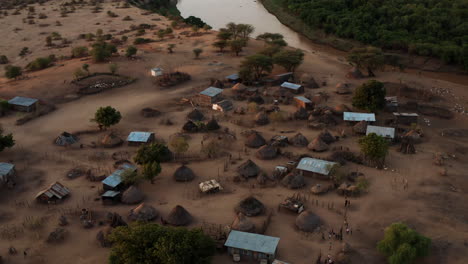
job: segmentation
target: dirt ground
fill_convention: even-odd
[[[55,66],[38,72],[27,73],[27,79],[15,81],[0,79],[0,97],[8,99],[17,95],[33,97],[58,105],[56,111],[20,126],[15,126],[15,120],[22,114],[11,114],[0,119],[1,125],[7,133],[13,133],[17,145],[0,153],[0,162],[14,162],[17,168],[17,184],[13,190],[4,189],[0,193],[0,253],[7,263],[105,263],[110,249],[101,248],[95,237],[100,228],[83,229],[76,214],[83,208],[94,210],[97,220],[103,220],[106,212],[117,212],[126,218],[132,205],[103,206],[99,198],[100,182],[90,182],[83,177],[70,180],[66,177],[67,171],[78,166],[87,166],[108,175],[113,169],[112,152],[127,151],[131,157],[137,149],[126,145],[113,149],[87,147],[93,142],[98,142],[105,132],[80,136],[84,148],[55,146],[52,142],[62,131],[73,132],[97,128],[90,120],[98,107],[110,105],[118,109],[123,117],[120,123],[111,129],[124,138],[132,131],[153,131],[158,139],[169,141],[170,136],[180,131],[192,106],[177,103],[209,85],[209,78],[220,78],[236,72],[243,57],[254,53],[262,47],[263,43],[252,40],[238,58],[228,52],[220,55],[211,45],[216,34],[210,32],[197,37],[187,37],[179,33],[190,29],[180,29],[175,32],[175,38],[138,46],[139,50],[136,60],[128,60],[124,56],[111,58],[111,62],[119,64],[119,74],[139,79],[130,85],[79,98],[75,97],[76,87],[71,83],[74,70],[89,62],[91,72],[108,72],[108,64],[94,64],[87,60],[78,59],[61,61]],[[422,116],[419,123],[425,135],[423,143],[416,145],[417,154],[407,156],[396,151],[399,146],[392,146],[386,161],[386,169],[382,170],[351,164],[346,164],[347,171],[358,171],[364,173],[370,182],[369,192],[360,197],[352,198],[347,217],[353,233],[343,237],[351,246],[353,263],[384,263],[384,258],[376,251],[376,242],[382,239],[384,227],[401,220],[433,240],[432,255],[417,263],[437,264],[442,263],[463,264],[468,262],[468,181],[466,177],[468,137],[449,137],[440,135],[443,129],[468,129],[467,115],[458,111],[451,120]],[[299,192],[309,198],[306,207],[323,218],[326,230],[338,231],[343,222],[344,198],[333,192],[320,196],[313,196],[308,190],[318,181],[307,177],[307,186],[298,190],[290,190],[280,186],[260,187],[255,180],[240,184],[232,181],[237,165],[250,158],[270,175],[276,165],[285,164],[288,160],[284,156],[268,162],[255,158],[255,150],[244,151],[244,139],[240,133],[247,128],[235,125],[230,120],[239,119],[252,120],[253,114],[239,116],[229,112],[226,116],[205,108],[205,116],[214,116],[238,137],[235,142],[223,144],[224,149],[232,155],[232,161],[224,171],[227,157],[189,163],[198,177],[191,183],[178,183],[173,180],[173,173],[180,164],[170,163],[162,165],[162,171],[153,185],[144,181],[138,185],[146,195],[145,202],[153,206],[165,217],[175,205],[183,205],[197,220],[190,227],[205,226],[209,224],[229,225],[235,217],[234,206],[245,196],[254,195],[274,213],[265,234],[281,238],[277,258],[292,263],[313,263],[321,251],[323,255],[340,250],[340,242],[333,240],[323,241],[318,233],[307,234],[296,230],[294,224],[295,214],[276,210],[279,203],[287,197]],[[21,23],[27,12],[14,16],[10,15],[1,19],[0,34],[5,37],[0,40],[0,50],[16,65],[24,65],[34,58],[52,53],[68,55],[72,47],[52,51],[45,47],[45,36],[39,33],[56,31],[74,42],[71,46],[89,44],[82,40],[76,40],[79,34],[103,29],[105,34],[113,29],[117,31],[142,23],[156,24],[157,28],[147,33],[147,37],[153,37],[152,32],[169,24],[166,19],[155,14],[143,16],[138,8],[116,9],[112,3],[105,3],[103,13],[93,14],[88,6],[65,18],[59,18],[59,11],[52,11],[60,1],[52,1],[42,6],[36,6],[36,11],[46,13],[50,17],[40,22],[52,24],[46,28]],[[349,67],[344,58],[320,52],[306,53],[304,63],[297,72],[311,74],[318,83],[326,85],[314,90],[305,89],[307,93],[327,92],[331,97],[325,104],[332,107],[342,103],[350,105],[351,96],[336,95],[333,91],[336,84],[342,82],[350,83],[353,88],[366,80],[351,80],[344,76]],[[442,99],[438,104],[450,108],[464,109],[468,103],[468,80],[455,83],[418,75],[390,70],[376,73],[379,81],[400,82],[423,89],[439,92]],[[154,85],[149,71],[153,67],[186,72],[193,76],[191,81],[169,89],[160,89]],[[284,135],[291,136],[299,131],[310,140],[321,132],[307,127],[307,121],[288,121],[255,128],[268,139],[282,131],[295,131]],[[71,196],[60,204],[47,206],[36,203],[34,198],[38,191],[58,180],[71,190]],[[58,217],[66,214],[70,222],[65,243],[49,244],[45,242],[48,234],[58,226]],[[203,196],[198,193],[197,182],[217,178],[226,189],[223,193]],[[333,144],[358,151],[357,136],[351,135]],[[188,153],[196,154],[200,151],[203,134],[192,134]],[[158,118],[145,118],[140,115],[140,109],[151,106],[163,112]],[[438,152],[446,153],[448,158],[442,168],[432,164],[433,155]],[[306,153],[321,157],[329,156],[330,151],[316,155],[304,148],[287,147],[283,150],[297,154]],[[214,257],[213,263],[232,263],[226,252]],[[24,58],[16,57],[22,46],[28,46],[33,53]],[[342,123],[328,129],[335,135],[348,126]],[[194,60],[192,50],[199,47],[204,49],[200,59]],[[169,54],[165,49],[170,42],[176,44],[175,53]],[[11,245],[18,250],[18,255],[10,256],[7,251]],[[280,106],[281,110],[290,113],[296,110],[293,106]],[[111,9],[120,16],[110,19],[105,13]],[[172,119],[173,126],[161,125],[162,119]],[[125,15],[130,15],[134,21],[121,21]],[[378,124],[383,124],[384,115],[377,115]],[[127,33],[131,44],[136,32]],[[234,101],[235,106],[246,106],[246,102]],[[64,26],[54,27],[55,20],[60,20]],[[448,176],[438,176],[444,167]],[[13,32],[14,27],[21,27],[22,31]],[[30,222],[42,222],[34,227]],[[118,48],[122,55],[125,46]],[[232,92],[227,88],[224,93],[228,95]],[[409,188],[402,188],[406,180]],[[326,209],[333,203],[334,210]],[[275,72],[282,72],[281,68],[275,68]]]

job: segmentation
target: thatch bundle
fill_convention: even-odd
[[[182,128],[184,131],[193,133],[198,131],[198,126],[192,121],[190,120],[186,122]]]
[[[238,174],[244,178],[255,177],[260,173],[260,169],[254,162],[249,159],[238,167],[237,170]]]
[[[205,117],[203,113],[199,110],[196,108],[194,108],[187,116],[188,119],[194,121],[201,121],[205,119]]]
[[[257,132],[250,134],[247,138],[245,142],[245,146],[252,148],[258,148],[266,144],[266,140],[258,133]]]
[[[142,202],[145,197],[142,191],[136,187],[134,186],[130,186],[128,189],[123,192],[122,196],[121,201],[126,204],[136,204]]]
[[[331,135],[331,133],[327,130],[326,129],[322,131],[318,136],[321,140],[327,144],[330,144],[336,141],[335,137]]]
[[[298,229],[305,232],[312,232],[316,230],[321,224],[322,222],[320,218],[315,214],[310,211],[305,210],[301,214],[297,216],[295,223]]]
[[[350,89],[348,84],[344,83],[338,83],[336,86],[335,92],[338,94],[349,94],[351,93],[351,89]]]
[[[255,123],[258,125],[265,125],[269,124],[270,121],[268,116],[265,112],[262,112],[258,113],[255,117]]]
[[[61,146],[68,146],[78,142],[79,138],[74,135],[70,133],[66,132],[64,132],[56,138],[54,142],[55,142],[56,145]]]
[[[304,147],[308,145],[309,143],[306,137],[300,133],[297,134],[288,141],[292,144],[291,145],[298,147]]]
[[[278,148],[275,147],[271,145],[267,145],[262,147],[256,152],[256,157],[262,160],[270,160],[276,158],[278,154]]]
[[[236,206],[235,211],[238,213],[242,213],[247,216],[256,216],[262,214],[265,210],[265,206],[259,200],[252,196],[250,196],[239,202],[240,203]]]
[[[146,203],[142,203],[135,208],[130,210],[130,212],[128,218],[133,221],[150,221],[155,219],[158,215],[158,213],[155,208],[149,205],[144,204]]]
[[[232,89],[233,91],[241,93],[247,90],[247,88],[244,84],[240,83],[238,83],[232,87]]]
[[[367,125],[368,125],[366,121],[363,120],[359,122],[353,126],[353,131],[358,134],[366,134],[367,129]]]
[[[107,134],[101,139],[101,142],[102,146],[110,148],[111,147],[115,147],[120,146],[123,142],[123,140],[114,133],[112,132],[111,132]]]
[[[251,233],[255,232],[255,227],[254,223],[247,218],[243,213],[239,212],[233,222],[231,226],[231,229],[240,231],[244,232],[248,232]]]
[[[177,169],[174,173],[174,179],[177,181],[181,182],[185,182],[192,181],[195,177],[195,175],[193,171],[188,167],[184,165],[183,165]]]
[[[330,186],[325,186],[322,184],[315,184],[314,186],[310,188],[311,193],[318,195],[323,194],[328,192],[330,188]]]
[[[347,78],[358,79],[364,78],[364,76],[361,71],[356,67],[354,67],[350,69],[346,75]]]
[[[304,177],[301,174],[297,173],[290,173],[284,177],[281,181],[281,184],[286,187],[290,189],[297,189],[301,188],[306,185]]]
[[[313,151],[316,152],[321,152],[325,151],[329,149],[329,145],[324,142],[324,141],[319,138],[321,137],[317,137],[311,142],[310,143],[307,147],[308,149]]]
[[[193,218],[189,212],[183,207],[179,205],[178,205],[172,209],[168,216],[164,221],[171,225],[176,226],[184,226],[188,225],[192,222]]]
[[[333,108],[333,112],[336,114],[340,115],[344,112],[350,111],[350,108],[344,104],[340,104],[338,105]]]

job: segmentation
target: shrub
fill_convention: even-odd
[[[30,63],[25,67],[29,70],[34,71],[41,70],[47,68],[51,66],[53,61],[51,57],[40,57],[42,58],[37,58],[32,62]]]
[[[100,107],[96,112],[94,118],[92,121],[97,123],[98,124],[100,129],[107,128],[118,123],[121,119],[122,118],[121,113],[114,108],[110,106],[106,106],[108,107]]]
[[[138,150],[136,156],[134,157],[134,161],[140,165],[147,164],[154,162],[163,162],[168,161],[172,158],[172,154],[166,145],[159,143],[152,143],[154,144],[145,145],[141,146]]]
[[[89,51],[87,47],[83,46],[77,46],[79,47],[74,47],[72,50],[72,57],[75,58],[79,58],[84,57],[89,55]]]
[[[0,55],[0,64],[8,64],[9,62],[9,61],[6,55]]]
[[[9,79],[15,79],[20,76],[22,75],[22,69],[20,68],[22,67],[9,65],[5,67],[5,77]]]
[[[374,80],[370,80],[357,88],[354,95],[352,99],[352,106],[369,111],[373,112],[384,108],[385,104],[386,89],[382,83],[378,81]]]

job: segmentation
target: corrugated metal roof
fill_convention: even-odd
[[[294,74],[291,72],[286,72],[288,73],[284,73],[276,75],[274,76],[276,77],[282,77],[287,76],[291,76]]]
[[[221,93],[222,93],[223,90],[219,88],[214,87],[210,87],[206,89],[201,92],[200,93],[200,94],[205,95],[211,97],[213,97]]]
[[[415,117],[420,116],[416,113],[398,113],[394,112],[393,115],[396,116],[410,116]]]
[[[127,141],[132,142],[141,142],[145,143],[149,141],[151,137],[154,133],[152,132],[145,132],[133,131],[135,132],[131,132],[127,138]]]
[[[275,254],[277,246],[279,242],[280,238],[268,236],[252,233],[243,232],[232,230],[229,235],[227,241],[225,242],[225,246],[240,249],[267,254]]]
[[[25,106],[27,107],[32,105],[39,101],[38,100],[33,98],[30,98],[18,96],[8,101],[8,103],[14,105]]]
[[[55,197],[59,199],[61,199],[70,194],[70,190],[60,183],[58,182],[54,182],[56,183],[51,184],[48,188],[40,192],[36,195],[36,198],[40,196],[45,195],[49,198],[51,198]]]
[[[3,176],[9,174],[15,167],[15,165],[13,164],[0,162],[0,176]]]
[[[121,193],[117,191],[108,190],[110,191],[106,191],[103,195],[102,193],[102,197],[110,197],[112,198],[117,196]]]
[[[289,263],[280,260],[276,260],[276,259],[271,263],[274,264],[287,264]]]
[[[376,121],[374,113],[364,113],[348,112],[344,112],[343,114],[345,122],[346,121],[365,121],[372,122]]]
[[[239,75],[237,74],[233,74],[226,76],[226,79],[231,80],[238,80],[239,79]]]
[[[294,98],[301,101],[305,103],[312,103],[310,102],[312,101],[307,98],[303,96],[295,96]]]
[[[126,164],[128,163],[121,165],[122,169],[117,170],[103,180],[102,183],[112,188],[114,188],[118,186],[118,185],[122,183],[121,175],[125,170],[130,169],[136,170],[136,167],[130,164]]]
[[[395,134],[395,128],[391,127],[385,127],[368,125],[367,128],[366,135],[373,133],[377,134],[377,135],[389,138],[394,138]]]
[[[306,158],[302,158],[296,168],[300,170],[303,170],[324,175],[328,175],[332,167],[338,163],[318,159],[305,157]]]
[[[285,83],[281,84],[281,87],[290,89],[297,90],[302,86],[297,84],[287,82],[283,82]]]

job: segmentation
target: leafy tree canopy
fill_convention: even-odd
[[[355,107],[373,112],[384,108],[385,104],[386,89],[382,83],[378,81],[374,80],[370,80],[357,88],[354,95],[352,99],[352,105]]]
[[[0,128],[0,152],[2,151],[6,148],[10,148],[14,146],[15,145],[15,141],[11,133],[6,135],[3,135],[3,130],[4,129]]]
[[[263,75],[267,73],[272,73],[271,72],[273,68],[273,60],[272,58],[262,54],[257,54],[246,57],[241,64],[241,68],[253,70],[253,76],[255,80],[259,80]]]
[[[166,145],[159,143],[154,143],[152,144],[146,145],[142,145],[138,150],[136,155],[134,159],[135,162],[142,165],[144,164],[148,164],[154,162],[163,162],[171,160],[172,154]]]
[[[385,138],[374,133],[371,133],[359,139],[359,143],[361,150],[361,151],[366,157],[372,161],[375,161],[380,162],[384,160],[388,152],[388,143],[386,139]]]
[[[106,60],[108,58],[112,56],[112,54],[116,53],[117,52],[117,48],[113,45],[105,42],[97,42],[93,44],[93,48],[90,53],[94,62],[102,62]]]
[[[298,49],[296,50],[283,50],[277,53],[273,56],[273,59],[274,63],[281,66],[290,72],[294,72],[298,66],[299,66],[303,63],[304,57],[304,52]]]
[[[22,75],[22,71],[21,67],[18,66],[8,65],[5,68],[5,77],[9,79],[15,79],[20,76]]]
[[[352,50],[349,54],[347,58],[348,62],[349,62],[359,68],[367,69],[369,77],[374,77],[375,75],[372,70],[383,68],[386,62],[385,56],[381,49],[373,47],[366,47],[364,48],[356,48]]]
[[[102,130],[102,128],[107,128],[120,122],[121,118],[122,118],[121,113],[114,108],[110,106],[105,106],[107,107],[101,107],[96,111],[94,119],[92,121],[96,122]]]

